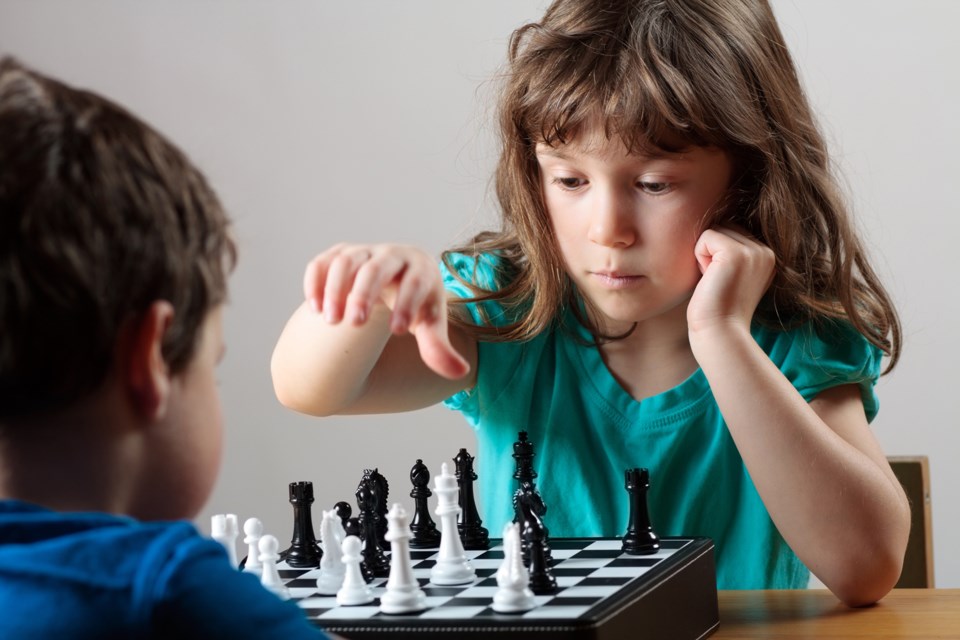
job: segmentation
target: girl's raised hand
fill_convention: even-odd
[[[705,331],[716,328],[739,328],[749,332],[751,320],[760,300],[769,287],[773,279],[776,260],[772,250],[749,236],[745,231],[728,227],[718,227],[704,231],[695,246],[695,255],[703,275],[696,287],[687,308],[688,329],[692,333]]]
[[[338,244],[315,257],[307,266],[304,277],[304,296],[330,325],[346,321],[358,327],[366,323],[375,305],[382,301],[391,310],[390,329],[393,334],[402,335],[408,332],[415,336],[421,357],[426,365],[441,376],[454,379],[463,377],[469,370],[468,362],[454,349],[449,339],[446,309],[446,293],[436,261],[417,247],[390,244]]]

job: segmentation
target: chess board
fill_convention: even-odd
[[[712,540],[704,538],[663,538],[660,552],[645,557],[622,554],[620,539],[551,539],[550,544],[555,562],[553,569],[559,588],[556,594],[535,597],[538,606],[531,611],[514,614],[495,613],[490,606],[497,587],[495,575],[504,555],[498,540],[492,540],[489,551],[465,551],[478,575],[472,584],[445,588],[428,583],[437,549],[411,549],[414,573],[426,595],[428,610],[414,614],[392,615],[379,612],[379,596],[383,593],[387,578],[377,578],[371,585],[376,598],[372,604],[348,607],[337,605],[335,597],[317,594],[316,585],[319,569],[294,569],[280,562],[280,573],[294,600],[317,626],[346,638],[477,638],[493,636],[499,639],[521,638],[525,640],[650,638],[678,640],[704,638],[716,630],[719,621]]]

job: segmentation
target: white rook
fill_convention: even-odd
[[[238,566],[236,547],[236,539],[239,535],[238,520],[237,515],[233,514],[216,514],[211,517],[211,537],[222,545],[227,553],[230,564],[235,568]]]

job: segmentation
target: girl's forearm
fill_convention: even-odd
[[[871,603],[883,596],[898,579],[909,529],[909,506],[880,449],[873,445],[861,404],[858,415],[851,400],[843,411],[833,412],[829,427],[812,405],[807,403],[746,331],[733,327],[690,337],[694,353],[705,374],[731,434],[763,502],[782,535],[801,560],[840,598],[851,605]],[[859,394],[846,396],[860,403]]]
[[[271,361],[271,371],[275,392],[279,401],[285,406],[299,412],[317,416],[327,416],[343,413],[361,396],[370,375],[391,336],[389,328],[390,310],[383,304],[374,305],[366,323],[356,326],[349,322],[329,324],[305,302],[294,313],[285,327],[275,347]]]

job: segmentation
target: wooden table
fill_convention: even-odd
[[[719,591],[720,628],[710,640],[742,638],[806,638],[822,640],[867,638],[878,639],[922,638],[926,640],[941,639],[960,639],[960,589],[897,589],[892,591],[879,603],[871,607],[852,609],[842,604],[829,592],[822,588],[796,591]]]

